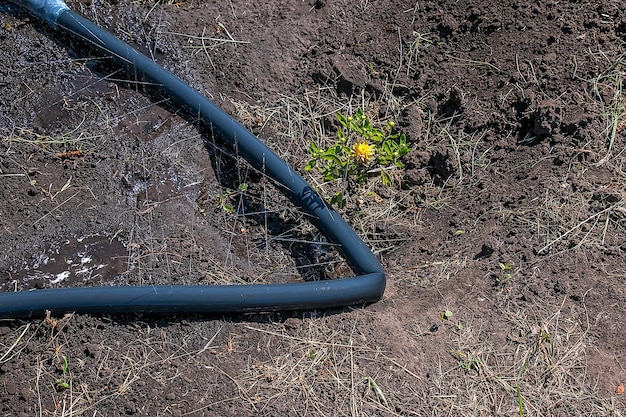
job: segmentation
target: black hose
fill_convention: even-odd
[[[295,283],[215,286],[183,285],[98,287],[33,290],[0,294],[0,318],[40,316],[47,310],[57,314],[66,312],[89,313],[130,313],[134,312],[157,313],[186,312],[204,313],[319,309],[371,303],[380,300],[385,288],[385,276],[383,268],[371,251],[339,214],[332,210],[308,184],[289,166],[257,138],[215,105],[174,75],[114,36],[73,12],[60,0],[12,0],[37,17],[86,41],[95,49],[108,56],[112,56],[115,62],[143,81],[158,85],[172,104],[200,117],[212,132],[234,147],[252,166],[280,184],[280,189],[296,205],[309,215],[312,223],[333,243],[337,244],[351,267],[359,276],[340,279]]]

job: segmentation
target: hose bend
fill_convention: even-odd
[[[319,309],[363,304],[378,301],[385,290],[385,275],[381,264],[366,245],[340,215],[329,207],[302,177],[250,132],[214,104],[171,73],[111,34],[72,11],[61,0],[12,0],[18,5],[25,8],[38,18],[87,42],[92,48],[112,57],[117,64],[144,81],[157,85],[173,105],[199,116],[212,132],[234,147],[249,164],[280,184],[281,191],[296,205],[308,214],[313,224],[333,243],[337,244],[349,264],[358,276],[339,279],[296,283],[240,285],[176,285],[101,287],[47,289],[8,293],[0,293],[0,318],[42,316],[47,310],[57,313],[73,312],[82,313],[207,313]]]

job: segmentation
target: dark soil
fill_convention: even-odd
[[[73,1],[67,4],[154,59],[235,116],[312,182],[316,173],[304,171],[309,141],[336,136],[336,112],[363,105],[374,120],[393,118],[412,144],[396,190],[372,185],[374,193],[353,196],[343,213],[380,257],[389,275],[386,295],[377,304],[343,310],[232,316],[69,316],[0,323],[0,410],[5,416],[246,415],[463,415],[620,416],[626,413],[621,383],[626,383],[626,336],[622,325],[626,306],[626,155],[626,98],[622,94],[626,22],[620,2],[559,2],[419,1],[288,2]],[[214,284],[332,278],[351,273],[306,221],[270,184],[189,120],[88,50],[77,40],[37,22],[6,2],[0,2],[0,227],[0,291],[95,285]],[[241,182],[251,187],[245,193],[234,191]]]

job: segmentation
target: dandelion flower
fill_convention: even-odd
[[[352,147],[352,158],[360,163],[366,163],[370,160],[374,153],[374,146],[369,144],[367,141],[362,141],[355,143]]]

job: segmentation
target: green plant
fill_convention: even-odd
[[[235,214],[235,207],[230,203],[230,199],[235,196],[245,192],[248,190],[248,183],[242,183],[238,185],[237,190],[233,190],[228,188],[222,193],[218,197],[220,202],[220,206],[221,206],[223,210],[230,214]]]
[[[528,364],[528,359],[530,358],[526,357],[519,371],[517,376],[516,389],[516,393],[518,402],[518,406],[519,416],[522,417],[524,413],[523,398],[519,382]]]
[[[464,371],[468,371],[472,370],[480,373],[481,359],[469,352],[466,353],[460,350],[452,350],[451,353],[457,360],[460,366]]]
[[[338,191],[332,196],[330,200],[330,204],[336,207],[343,208],[345,207],[346,203],[345,197],[344,196],[342,192]]]
[[[459,331],[464,329],[464,326],[461,321],[454,321],[452,320],[453,316],[453,312],[451,310],[447,309],[443,311],[440,311],[439,315],[442,322],[444,321],[447,322],[454,324],[454,325]]]
[[[304,169],[309,171],[318,168],[324,181],[330,182],[341,179],[354,181],[357,186],[362,186],[372,174],[380,174],[383,184],[391,187],[394,183],[392,170],[405,168],[401,158],[411,151],[404,134],[394,131],[395,121],[389,120],[381,126],[374,126],[361,107],[352,115],[348,116],[337,112],[337,118],[341,126],[337,133],[337,141],[326,147],[321,147],[312,141],[309,148],[310,159]],[[334,196],[337,201],[342,201],[343,197]]]
[[[449,320],[451,319],[453,315],[452,311],[447,309],[447,310],[440,312],[440,318],[442,321],[445,320]]]
[[[380,403],[388,407],[390,405],[389,404],[382,390],[375,380],[372,377],[368,376],[364,378],[364,381],[367,382],[368,388],[373,389],[379,399]]]
[[[500,286],[504,286],[512,277],[513,276],[511,270],[512,266],[511,265],[508,261],[504,263],[499,261],[498,265],[500,269],[500,274],[496,279],[496,283]]]
[[[63,356],[62,359],[61,364],[62,376],[56,380],[56,384],[59,389],[69,389],[72,379],[70,374],[68,361],[66,356]]]

